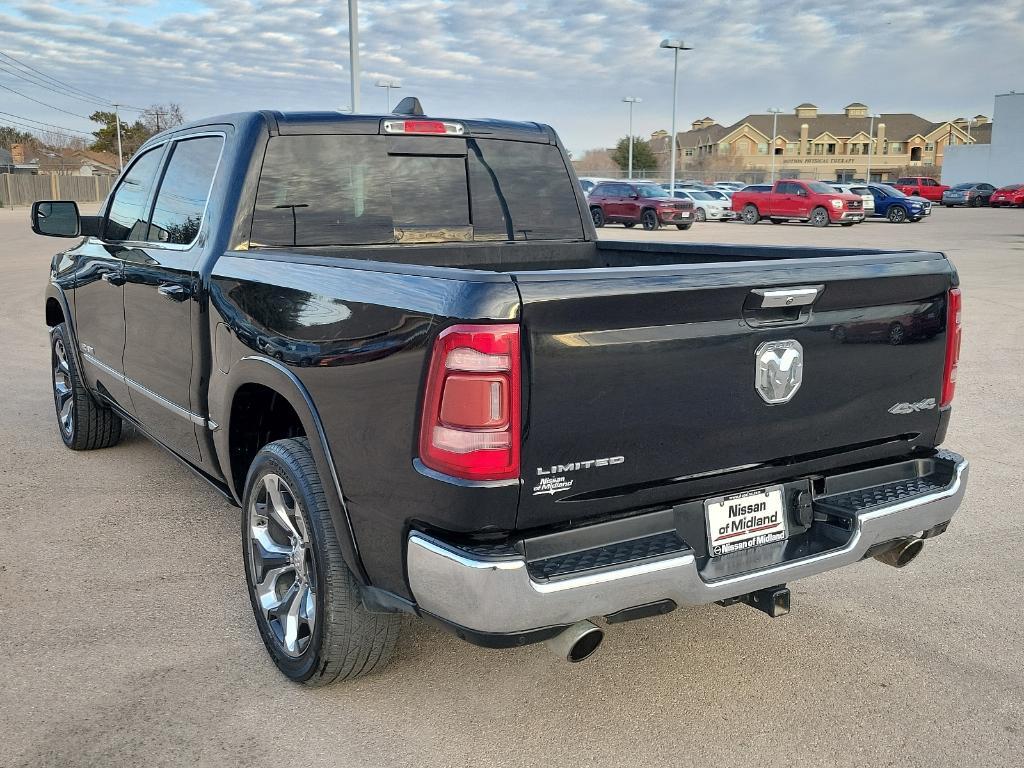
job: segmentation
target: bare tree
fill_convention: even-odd
[[[167,129],[180,125],[185,121],[181,106],[175,102],[165,104],[155,104],[150,106],[142,112],[140,120],[151,135]]]

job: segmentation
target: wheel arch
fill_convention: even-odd
[[[243,423],[251,409],[271,405],[270,423],[255,432],[273,440],[294,436],[305,436],[308,440],[321,481],[345,561],[361,586],[369,584],[360,556],[337,469],[325,430],[311,395],[298,377],[281,362],[267,357],[255,355],[245,357],[233,364],[227,376],[214,375],[222,381],[217,393],[219,424],[214,433],[214,441],[220,466],[228,485],[240,506],[249,468],[262,445],[252,451],[252,444],[245,442],[253,432]],[[211,392],[211,407],[215,397]]]

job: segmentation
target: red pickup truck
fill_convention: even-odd
[[[943,192],[951,188],[947,185],[943,185],[933,178],[929,177],[902,177],[897,179],[896,183],[890,185],[909,196],[919,196],[935,202],[941,202]]]
[[[789,179],[777,181],[773,187],[763,191],[749,188],[735,192],[732,199],[732,208],[746,224],[755,224],[762,219],[770,219],[774,224],[795,219],[809,222],[818,227],[823,227],[834,222],[848,227],[864,219],[863,199],[858,195],[839,193],[831,186],[822,182]]]

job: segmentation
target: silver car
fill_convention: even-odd
[[[695,210],[695,221],[699,222],[708,221],[728,221],[736,218],[737,214],[731,210],[731,201],[717,199],[706,191],[687,189],[681,189],[677,187],[673,196],[679,198],[688,199],[693,202]]]

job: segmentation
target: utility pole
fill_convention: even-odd
[[[774,186],[776,169],[775,168],[775,151],[778,134],[777,133],[777,121],[778,115],[782,110],[778,108],[769,108],[768,112],[773,114],[773,121],[772,138],[770,147],[771,157],[771,182]]]
[[[351,88],[351,102],[352,114],[360,113],[360,72],[358,42],[358,0],[348,0],[349,22],[350,66]]]
[[[119,104],[113,104],[115,111],[115,116],[119,166],[119,170],[123,172],[123,158],[121,134],[121,125],[119,115]]]
[[[642,99],[635,97],[624,97],[622,101],[629,104],[628,137],[628,177],[631,181],[633,177],[633,105],[642,101]]]

